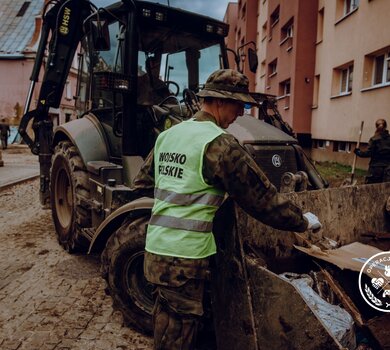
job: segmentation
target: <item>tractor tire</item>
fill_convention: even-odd
[[[150,218],[147,214],[137,218],[129,216],[122,225],[108,240],[105,248],[101,256],[101,270],[102,276],[106,281],[106,293],[110,295],[113,301],[113,306],[114,310],[118,310],[122,313],[125,324],[131,326],[144,333],[149,335],[153,333],[152,315],[152,311],[154,303],[152,293],[154,286],[145,279],[143,269],[144,254],[146,231],[146,226]]]
[[[76,252],[86,252],[88,245],[88,241],[82,236],[81,232],[82,228],[86,228],[91,226],[91,211],[88,207],[87,202],[90,198],[89,177],[86,168],[76,147],[69,141],[61,141],[55,148],[52,160],[52,165],[50,175],[51,205],[53,219],[59,243],[66,250],[71,253]]]

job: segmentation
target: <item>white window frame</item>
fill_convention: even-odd
[[[374,57],[374,63],[372,81],[372,85],[375,86],[384,85],[390,83],[390,50],[386,52],[381,54]],[[377,73],[377,66],[378,62],[377,59],[382,56],[383,56],[382,67],[381,77],[381,81],[379,82],[376,81]]]
[[[340,69],[340,95],[352,93],[353,77],[353,65],[351,65],[343,69]],[[343,83],[345,81],[345,87]],[[345,76],[345,79],[342,78]]]
[[[344,0],[344,15],[346,15],[350,13],[355,10],[355,9],[359,7],[360,0]]]
[[[351,151],[351,144],[350,142],[342,141],[338,141],[337,146],[337,150],[338,152],[342,152],[343,154],[343,152],[350,153]],[[344,147],[341,147],[341,145],[345,145],[345,149]]]

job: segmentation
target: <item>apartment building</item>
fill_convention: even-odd
[[[258,0],[257,11],[248,11],[243,18],[242,11],[245,2],[237,2],[242,15],[237,15],[237,28],[245,27],[241,22],[256,19],[256,42],[259,65],[255,78],[255,91],[271,94],[277,96],[279,110],[284,118],[296,131],[301,142],[305,148],[312,147],[311,155],[314,160],[323,161],[334,161],[344,164],[351,164],[353,159],[353,150],[358,139],[361,122],[365,121],[362,136],[363,149],[375,130],[375,119],[384,118],[390,123],[390,32],[385,28],[390,10],[390,0]],[[367,167],[368,159],[359,159],[357,166],[361,168]],[[236,33],[236,40],[240,37]]]
[[[237,21],[238,7],[238,3],[234,2],[229,2],[225,13],[223,21],[229,25],[229,32],[225,42],[228,49],[235,51],[236,49]],[[228,51],[229,67],[235,69],[237,68],[236,64],[235,57],[232,53]]]
[[[277,96],[279,110],[284,120],[288,122],[294,129],[302,146],[306,148],[311,147],[311,126],[312,100],[314,81],[318,0],[259,0],[258,29],[257,45],[260,64],[256,77],[256,87],[257,91]]]
[[[248,48],[256,49],[257,23],[258,0],[239,0],[238,3],[229,3],[224,17],[224,21],[229,24],[229,33],[226,42],[228,47],[238,53],[239,67],[238,67],[234,60],[234,56],[232,53],[228,53],[230,67],[242,70],[245,75],[249,78],[249,87],[250,91],[255,91],[255,73],[250,72],[247,56]]]
[[[316,59],[314,89],[312,107],[312,130],[313,145],[312,158],[319,161],[329,160],[351,165],[353,158],[353,150],[358,139],[361,121],[365,121],[361,141],[366,142],[375,132],[375,119],[384,118],[390,123],[390,32],[387,28],[390,9],[390,1],[384,0],[319,0],[317,13],[318,19],[316,47]],[[367,165],[367,160],[359,159],[357,166],[363,168]]]

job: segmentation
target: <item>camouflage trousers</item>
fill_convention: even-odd
[[[155,285],[155,303],[153,311],[154,341],[154,349],[185,350],[195,349],[196,338],[200,318],[203,314],[203,306],[204,284],[207,273],[208,259],[189,259],[161,256],[145,252],[144,266],[145,276],[147,280]]]

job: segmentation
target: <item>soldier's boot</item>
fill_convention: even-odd
[[[178,314],[169,310],[169,307],[160,302],[155,305],[153,313],[154,333],[154,350],[178,350],[185,349],[191,350],[195,349],[196,338],[199,321],[199,317],[197,316]]]

